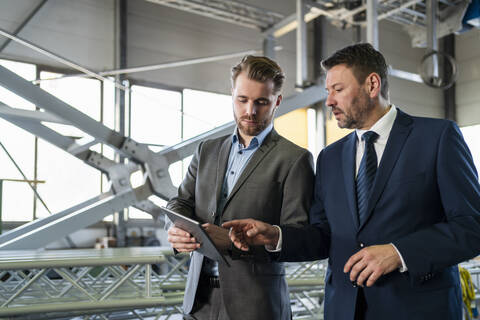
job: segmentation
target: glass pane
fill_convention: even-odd
[[[480,140],[477,138],[480,137],[480,125],[472,125],[474,126],[469,126],[461,128],[461,130],[464,136],[464,138],[472,154],[476,168],[478,173],[480,169]]]
[[[132,86],[131,95],[131,137],[138,142],[148,144],[165,146],[169,146],[180,142],[181,136],[181,93],[177,92],[146,87],[138,86]]]
[[[227,95],[213,93],[187,89],[183,90],[184,98],[184,139],[187,139],[212,129],[223,124],[233,121],[233,113],[231,96]]]
[[[159,151],[165,147],[181,142],[181,111],[182,95],[178,92],[148,87],[133,85],[131,92],[131,118],[130,129],[132,139],[138,142],[148,144],[150,149],[155,152]],[[178,185],[182,177],[181,166],[181,162],[170,165],[169,170],[173,184]],[[129,210],[129,218],[148,219],[152,219],[149,214],[137,209],[131,207]]]
[[[195,90],[186,89],[183,91],[184,97],[184,139],[188,139],[215,128],[226,123],[233,121],[233,110],[231,96]],[[192,157],[188,157],[183,160],[182,180],[186,172],[191,161]]]
[[[100,191],[100,172],[72,155],[44,141],[39,141],[38,164],[38,174],[39,178],[47,181],[39,187],[39,191],[52,213],[56,213],[71,207],[79,203],[98,195]],[[41,87],[92,118],[98,121],[100,120],[100,81],[94,79],[76,78],[66,78],[41,82]],[[75,137],[79,143],[83,143],[82,138],[89,137],[79,129],[69,126],[64,126],[56,124],[47,124],[64,135]],[[37,217],[43,217],[48,215],[47,210],[37,201]],[[60,75],[42,71],[41,78],[50,78]]]
[[[0,119],[0,131],[2,134],[0,141],[14,160],[24,173],[29,180],[33,180],[34,166],[34,143],[35,137],[31,134],[5,120]],[[30,221],[33,216],[33,192],[26,182],[11,182],[5,181],[3,185],[2,200],[2,219],[5,221]],[[0,102],[4,103],[11,107],[20,109],[35,110],[35,106],[29,102],[0,86]],[[0,60],[1,65],[14,72],[27,80],[34,80],[36,76],[36,69],[35,65],[27,64],[4,60]],[[0,175],[0,179],[16,179],[23,180],[23,178],[3,148],[0,148],[0,165],[3,171]]]

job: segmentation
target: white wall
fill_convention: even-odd
[[[460,126],[464,126],[480,124],[480,30],[476,29],[467,32],[456,37],[456,58],[458,66],[458,76],[456,84],[457,114],[457,121]]]

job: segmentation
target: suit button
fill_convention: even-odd
[[[359,247],[362,248],[366,247],[365,246],[365,245],[362,241],[360,244],[359,242]]]

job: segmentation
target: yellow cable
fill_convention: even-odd
[[[459,266],[460,278],[461,282],[462,292],[463,303],[464,303],[469,314],[469,318],[472,319],[473,317],[472,312],[471,305],[475,298],[475,295],[474,288],[471,276],[469,272],[464,268]]]

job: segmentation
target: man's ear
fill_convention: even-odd
[[[374,72],[370,74],[366,77],[365,84],[365,88],[367,93],[369,94],[370,98],[375,98],[379,96],[381,91],[381,85],[382,85],[380,76],[376,73]]]
[[[275,103],[275,108],[277,108],[280,104],[283,98],[284,97],[280,94],[277,98],[276,105]]]

